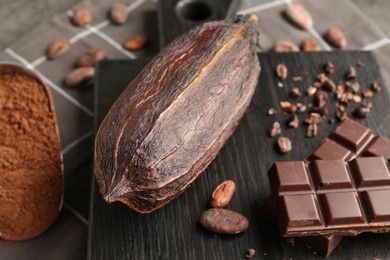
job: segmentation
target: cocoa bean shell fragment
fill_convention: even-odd
[[[258,18],[252,14],[229,20],[206,23],[192,29],[167,45],[138,75],[121,94],[109,111],[99,128],[95,142],[95,175],[105,202],[121,201],[132,209],[142,213],[151,212],[165,205],[185,190],[213,160],[236,127],[248,107],[257,84],[260,68],[256,50],[258,35],[256,23]]]

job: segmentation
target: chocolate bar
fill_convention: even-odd
[[[322,141],[318,148],[307,158],[308,161],[321,159],[326,160],[342,159],[345,161],[349,161],[360,156],[382,156],[386,159],[390,159],[390,139],[380,136],[375,136],[370,129],[359,123],[351,119],[348,118],[339,124],[330,135]]]
[[[350,235],[354,236],[362,232],[376,232],[381,233],[390,231],[390,178],[389,165],[383,157],[360,157],[348,163],[342,160],[316,160],[310,163],[301,161],[283,162],[275,162],[269,173],[269,178],[273,194],[276,198],[278,221],[282,236],[286,237],[297,236],[338,235]]]
[[[387,159],[390,159],[390,140],[382,136],[373,136],[371,130],[359,123],[351,119],[347,118],[332,132],[330,136],[324,139],[316,150],[309,156],[307,160],[320,159],[340,159],[349,160],[358,156],[383,156]],[[324,236],[318,236],[300,237],[301,241],[314,251],[324,256],[329,256],[344,237],[341,235],[326,235]],[[262,209],[262,214],[266,219],[275,220],[275,210],[274,201],[271,197],[266,200]]]

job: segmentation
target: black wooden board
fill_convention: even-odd
[[[295,130],[283,127],[283,135],[293,139],[293,151],[284,156],[275,151],[275,140],[267,136],[267,129],[275,119],[284,124],[288,117],[282,114],[278,104],[282,100],[293,100],[287,95],[292,86],[300,87],[303,92],[308,83],[285,83],[283,88],[278,87],[274,69],[278,63],[285,62],[289,70],[289,75],[300,75],[306,69],[313,80],[321,69],[323,64],[327,59],[335,63],[336,73],[331,77],[337,79],[342,78],[349,64],[355,65],[357,60],[363,61],[366,65],[365,69],[357,67],[358,80],[365,88],[376,78],[382,86],[382,91],[372,98],[374,107],[369,118],[359,121],[374,130],[375,133],[390,137],[390,104],[388,95],[379,73],[379,68],[372,55],[367,52],[323,52],[319,53],[269,53],[259,54],[262,70],[258,86],[249,108],[237,129],[216,158],[202,175],[181,195],[166,206],[151,214],[143,215],[136,213],[119,203],[107,204],[103,201],[98,191],[96,181],[93,182],[90,218],[89,251],[89,259],[243,259],[246,248],[253,247],[257,252],[255,259],[322,259],[299,242],[293,247],[280,237],[277,227],[259,216],[260,205],[270,193],[267,176],[267,171],[274,162],[280,160],[303,160],[336,125],[323,122],[317,138],[305,138],[306,127],[302,126]],[[202,229],[198,222],[199,215],[207,209],[210,196],[214,188],[221,182],[228,179],[234,180],[237,184],[237,191],[228,208],[242,213],[249,218],[250,228],[246,233],[234,236],[216,235]],[[97,126],[104,117],[110,106],[127,84],[147,62],[146,59],[136,61],[108,61],[100,63],[96,87]],[[362,234],[355,237],[346,237],[328,259],[390,259],[390,234]],[[279,110],[278,114],[272,118],[265,113],[272,106]],[[296,100],[306,102],[313,98],[301,97]],[[329,103],[333,115],[334,97]]]

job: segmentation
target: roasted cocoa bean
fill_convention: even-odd
[[[280,40],[276,42],[273,48],[273,51],[278,52],[299,52],[299,47],[293,43],[288,41],[287,41]]]
[[[110,11],[110,19],[113,24],[115,24],[119,25],[123,24],[127,21],[128,17],[128,13],[127,9],[125,5],[121,3],[115,3],[112,7]]]
[[[325,38],[328,43],[338,48],[345,48],[347,44],[347,42],[346,38],[344,34],[339,28],[335,27],[330,27],[325,34]]]
[[[291,3],[293,4],[288,4],[285,10],[284,9],[284,14],[289,21],[298,27],[302,29],[306,30],[313,27],[313,21],[311,16],[309,12],[301,5],[297,3]]]
[[[205,23],[194,28],[174,40],[152,59],[122,93],[111,108],[99,128],[95,142],[95,175],[105,202],[120,201],[136,211],[143,213],[151,212],[163,206],[180,194],[200,175],[216,156],[236,127],[249,105],[257,84],[260,68],[256,50],[258,37],[257,16],[247,15],[228,20]]]
[[[291,151],[292,147],[292,143],[290,139],[286,137],[280,137],[278,138],[277,138],[276,142],[278,149],[281,153],[287,153]]]
[[[200,219],[200,223],[203,228],[210,231],[215,233],[226,234],[236,234],[244,232],[249,228],[249,222],[247,218],[241,214],[236,212],[220,208],[213,208],[208,210],[207,210],[201,214]]]
[[[66,75],[65,84],[69,87],[76,87],[80,85],[93,78],[95,74],[95,68],[90,66],[88,67],[83,67],[77,68],[69,72],[67,76]]]
[[[303,51],[308,52],[320,51],[321,49],[321,48],[317,41],[313,38],[311,37],[309,37],[305,39],[302,44],[302,47],[301,47]]]
[[[230,202],[234,194],[235,190],[235,182],[230,180],[228,180],[223,182],[219,185],[216,188],[213,192],[211,197],[210,206],[214,208],[223,208],[227,206]]]
[[[75,8],[73,15],[73,22],[76,26],[83,27],[84,27],[92,22],[92,14],[90,10],[84,7],[80,7],[76,9]]]
[[[84,67],[85,66],[94,66],[96,62],[100,61],[105,59],[105,53],[103,49],[99,48],[92,48],[87,52],[80,56],[79,60],[78,61],[78,66]]]
[[[124,42],[123,47],[126,49],[131,51],[138,50],[144,47],[147,42],[147,39],[145,35],[137,35],[137,36],[130,38]]]
[[[57,39],[50,44],[46,52],[46,55],[48,59],[55,59],[63,55],[68,51],[70,46],[69,42],[65,39]]]

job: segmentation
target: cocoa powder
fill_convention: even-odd
[[[46,87],[33,78],[19,73],[0,74],[0,206],[0,237],[7,240],[24,240],[37,236],[49,227],[58,216],[62,201],[63,180],[61,150],[54,109],[51,96]]]

